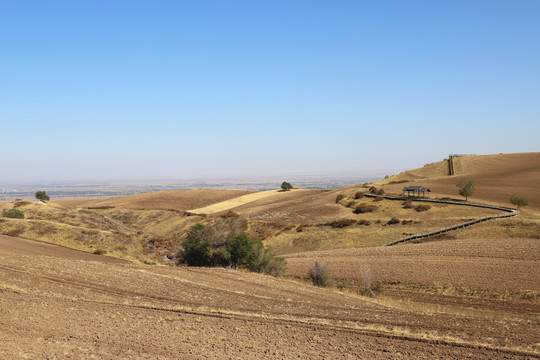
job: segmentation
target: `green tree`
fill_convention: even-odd
[[[212,248],[210,242],[209,232],[205,226],[201,224],[194,224],[189,231],[186,239],[183,244],[183,248],[179,253],[180,257],[190,266],[208,266],[212,265]]]
[[[511,204],[516,205],[518,210],[522,206],[527,206],[528,204],[528,200],[518,194],[513,194],[510,198],[510,202]]]
[[[281,185],[281,189],[285,191],[288,191],[292,189],[292,185],[288,182],[284,181]]]
[[[246,233],[241,233],[233,238],[233,239],[229,246],[230,260],[233,265],[238,266],[243,266],[251,263],[253,259],[254,255],[253,246],[254,241],[249,238]]]
[[[35,193],[35,197],[39,200],[44,201],[49,201],[50,199],[48,195],[47,195],[45,191],[38,191]]]
[[[459,189],[458,191],[459,195],[466,197],[465,201],[468,201],[468,197],[469,197],[473,195],[475,191],[475,186],[474,181],[470,180],[471,181],[465,181],[463,180],[456,185]]]

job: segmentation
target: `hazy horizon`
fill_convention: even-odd
[[[379,2],[357,1],[227,1],[169,2],[0,1],[0,33],[7,35],[0,38],[0,138],[4,149],[0,161],[0,183],[132,179],[236,178],[296,174],[362,173],[378,171],[384,174],[417,167],[446,158],[449,153],[495,154],[537,151],[540,128],[540,42],[540,1],[393,1]]]

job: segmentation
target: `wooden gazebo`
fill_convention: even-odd
[[[401,190],[404,192],[407,192],[407,197],[410,198],[426,198],[426,192],[430,192],[432,191],[428,188],[421,186],[407,186],[409,187],[405,187]]]

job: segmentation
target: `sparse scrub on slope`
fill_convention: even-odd
[[[311,264],[309,270],[308,275],[314,285],[322,287],[330,286],[332,283],[332,279],[331,272],[329,267],[326,263],[319,259],[314,259]]]

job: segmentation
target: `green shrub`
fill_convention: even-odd
[[[346,198],[346,195],[342,194],[338,194],[340,195],[337,195],[336,199],[336,203],[339,203],[342,199]]]
[[[364,197],[365,196],[364,192],[360,191],[358,192],[356,192],[355,195],[355,199],[360,199]]]
[[[195,224],[189,231],[186,239],[183,244],[183,248],[178,255],[190,266],[210,266],[212,263],[212,249],[210,245],[209,233],[206,227],[201,224]]]
[[[24,212],[21,210],[13,208],[14,209],[3,209],[3,217],[12,218],[16,218],[23,219],[24,217]]]
[[[419,212],[426,211],[432,208],[431,207],[431,206],[426,204],[422,204],[417,206],[416,205],[415,210]]]
[[[364,213],[373,212],[379,209],[378,208],[378,207],[374,205],[363,204],[359,204],[356,208],[354,212],[357,214]]]
[[[308,275],[314,285],[322,287],[330,286],[332,283],[331,271],[327,264],[322,261],[318,259],[314,259],[311,264]]]

